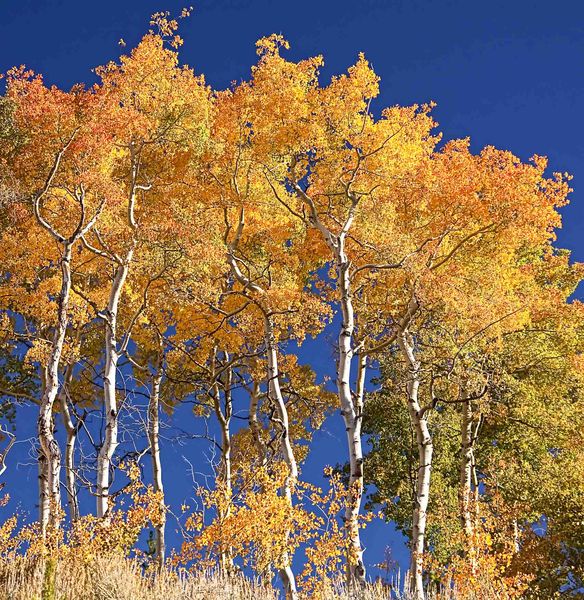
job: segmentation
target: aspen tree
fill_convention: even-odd
[[[8,167],[22,195],[29,193],[33,220],[59,248],[56,260],[60,271],[55,316],[50,321],[52,325],[51,339],[43,366],[43,386],[37,427],[42,456],[41,467],[41,479],[46,477],[46,496],[42,494],[40,523],[44,536],[48,527],[59,527],[61,505],[60,488],[61,452],[53,433],[53,408],[58,397],[60,364],[69,323],[74,249],[78,247],[81,239],[96,225],[104,205],[103,186],[95,180],[95,172],[104,165],[104,153],[100,145],[104,140],[93,115],[94,96],[78,87],[67,93],[43,85],[42,78],[22,69],[10,71],[6,96],[13,104],[12,118],[16,129],[22,132],[23,138],[17,152],[7,157]],[[21,212],[20,227],[29,217],[26,212]]]
[[[169,180],[176,185],[165,192],[176,201],[169,204],[171,212],[178,197],[177,183],[188,162],[191,147],[197,152],[198,145],[206,134],[208,111],[208,92],[202,79],[195,76],[190,69],[179,67],[176,52],[165,47],[165,39],[175,31],[176,25],[169,24],[164,15],[155,16],[152,23],[158,26],[160,33],[149,32],[129,56],[123,56],[119,64],[111,63],[96,70],[102,81],[100,93],[109,116],[116,125],[116,135],[111,151],[116,170],[114,181],[118,193],[109,199],[106,227],[95,231],[95,236],[84,236],[85,248],[113,267],[113,271],[104,307],[96,312],[105,325],[104,396],[105,434],[98,457],[97,474],[97,515],[104,518],[108,512],[111,463],[118,444],[118,405],[116,395],[117,368],[120,356],[126,352],[135,318],[129,318],[129,330],[120,330],[119,315],[124,293],[132,285],[128,280],[132,266],[141,259],[145,244],[155,231],[162,231],[164,220],[168,215],[157,207],[161,184]],[[170,44],[178,47],[178,39],[171,38]]]
[[[361,426],[367,362],[366,338],[356,340],[355,277],[360,266],[365,271],[382,262],[379,253],[361,249],[376,247],[361,243],[365,216],[375,198],[374,191],[379,186],[378,169],[391,169],[398,165],[396,158],[403,143],[408,147],[407,160],[402,157],[401,168],[404,173],[433,145],[427,134],[433,123],[417,108],[385,112],[383,119],[376,123],[369,112],[369,103],[378,93],[377,78],[363,57],[349,71],[348,75],[335,78],[329,86],[320,89],[317,78],[322,59],[318,57],[295,63],[285,61],[280,55],[280,49],[289,47],[286,41],[275,35],[258,42],[259,63],[254,69],[249,88],[253,129],[252,147],[271,184],[273,201],[281,205],[308,228],[307,243],[303,251],[320,257],[322,262],[331,266],[335,283],[335,301],[339,304],[342,319],[338,337],[338,359],[336,367],[337,391],[346,430],[350,463],[350,499],[345,517],[345,525],[350,547],[349,558],[350,579],[363,583],[365,574],[358,522],[363,486]],[[355,359],[358,363],[357,386],[352,390]],[[273,110],[256,115],[260,104],[272,106]],[[391,142],[402,129],[406,130],[402,139],[392,146]],[[288,98],[294,98],[293,110],[289,110]]]

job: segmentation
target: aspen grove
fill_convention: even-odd
[[[568,174],[549,174],[543,156],[523,162],[510,152],[488,147],[474,154],[467,139],[443,141],[432,116],[433,104],[376,109],[379,79],[363,55],[343,74],[321,82],[322,56],[288,61],[288,42],[279,34],[260,39],[249,79],[217,92],[196,71],[179,63],[178,20],[158,12],[140,43],[117,61],[95,69],[97,84],[61,90],[23,66],[8,71],[0,106],[0,392],[2,399],[2,473],[20,433],[12,422],[21,410],[36,417],[37,523],[14,516],[0,526],[0,563],[30,557],[43,561],[43,598],[53,598],[60,562],[71,556],[88,564],[105,555],[141,561],[150,574],[216,572],[226,579],[245,576],[280,588],[287,599],[335,599],[340,586],[359,597],[373,579],[366,566],[382,563],[384,556],[369,556],[361,532],[373,518],[392,521],[408,540],[411,558],[399,592],[410,598],[554,598],[584,586],[584,309],[572,296],[584,275],[584,269],[553,243],[570,190]],[[193,490],[194,506],[171,506],[165,496],[164,443],[191,428],[209,450],[187,456],[191,470],[213,473]],[[326,419],[339,420],[347,437],[319,487],[303,476],[303,466]],[[307,339],[328,365],[323,375],[302,345]],[[179,523],[181,542],[168,544],[168,531]],[[399,583],[379,583],[386,599]],[[152,531],[146,555],[139,554],[148,528]]]

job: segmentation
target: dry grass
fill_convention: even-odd
[[[52,564],[40,561],[22,556],[9,561],[0,561],[0,600],[277,600],[282,598],[277,590],[261,586],[240,575],[226,579],[213,574],[203,575],[180,575],[171,571],[165,571],[155,577],[144,572],[139,562],[125,559],[99,559],[89,564],[80,562],[60,561],[52,572]],[[409,594],[391,594],[388,585],[372,584],[356,593],[346,590],[341,586],[327,594],[326,600],[409,600]],[[479,593],[460,596],[452,591],[428,595],[428,600],[500,600],[501,596],[486,584]],[[398,576],[394,589],[401,587]]]
[[[277,600],[282,598],[277,591],[260,586],[242,576],[237,576],[227,579],[214,575],[182,576],[166,571],[155,577],[145,574],[137,561],[103,559],[95,561],[91,565],[59,562],[54,573],[54,588],[46,588],[45,563],[24,557],[20,557],[13,561],[0,563],[0,599],[5,600]],[[386,600],[390,597],[387,587],[372,585],[356,594],[345,591],[340,587],[326,600]]]
[[[0,564],[0,599],[5,600],[271,600],[276,600],[278,596],[274,591],[263,588],[242,577],[234,577],[227,580],[214,576],[179,576],[175,573],[165,572],[156,577],[144,575],[140,564],[135,561],[121,559],[117,561],[105,560],[98,560],[89,565],[57,563],[54,579],[54,589],[47,588],[44,563],[23,558],[7,563]]]

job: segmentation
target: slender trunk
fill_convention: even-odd
[[[37,459],[38,463],[39,497],[39,522],[41,523],[41,527],[44,527],[43,534],[44,536],[47,525],[50,512],[49,505],[48,473],[47,470],[47,461],[45,455],[39,448]]]
[[[105,317],[105,343],[106,353],[104,369],[104,389],[105,431],[104,439],[98,455],[97,468],[97,517],[102,518],[107,515],[109,508],[109,500],[110,472],[112,459],[118,444],[118,411],[116,394],[117,368],[119,358],[117,332],[117,321],[120,297],[126,280],[133,255],[133,246],[128,252],[124,261],[117,268],[110,292],[107,310]]]
[[[75,447],[78,431],[78,427],[73,421],[67,401],[66,387],[71,381],[73,370],[73,365],[69,365],[65,374],[63,387],[59,395],[59,399],[62,417],[67,438],[66,442],[65,459],[66,486],[70,517],[72,522],[78,520],[80,515],[77,493],[75,467],[74,461],[75,451]]]
[[[43,452],[39,448],[37,453],[38,471],[38,508],[39,512],[38,517],[39,523],[43,524],[43,516],[49,514],[48,499],[49,499],[48,486],[47,462]],[[43,368],[41,371],[41,397],[44,397],[45,381],[45,372]]]
[[[294,182],[295,191],[310,210],[309,221],[321,234],[330,251],[335,264],[337,279],[338,298],[341,309],[342,322],[338,338],[339,357],[336,371],[337,391],[347,437],[350,469],[349,484],[350,488],[349,499],[345,512],[345,529],[348,545],[348,578],[351,583],[364,584],[366,573],[358,523],[364,487],[363,458],[361,431],[363,415],[363,397],[354,402],[351,387],[351,362],[354,354],[353,341],[355,326],[355,319],[351,287],[351,263],[345,251],[345,242],[353,222],[360,196],[349,190],[350,184],[347,184],[345,191],[351,203],[346,219],[338,235],[333,234],[329,228],[321,221],[314,201],[303,191],[298,183]],[[295,165],[291,165],[292,175]]]
[[[130,141],[128,148],[130,155],[130,172],[129,193],[127,209],[127,225],[132,235],[125,255],[119,256],[107,248],[107,252],[95,251],[100,255],[110,258],[116,264],[114,278],[111,286],[106,310],[100,315],[105,323],[105,358],[103,383],[104,391],[105,435],[97,458],[96,495],[96,513],[99,518],[108,517],[112,459],[118,445],[118,409],[116,395],[117,369],[120,352],[118,336],[117,325],[120,298],[126,281],[137,243],[137,233],[138,225],[135,218],[136,196],[138,189],[147,189],[137,184],[140,169],[141,149],[134,141]]]
[[[480,514],[479,509],[479,484],[476,464],[476,460],[475,455],[473,449],[472,462],[472,471],[473,491],[474,521],[475,527],[478,522]],[[475,431],[475,439],[477,434]]]
[[[338,338],[339,356],[337,367],[337,389],[348,442],[350,475],[349,482],[350,489],[349,498],[345,513],[345,525],[349,548],[349,580],[361,583],[365,582],[365,569],[358,520],[363,492],[363,456],[361,436],[361,429],[363,412],[363,390],[365,373],[364,360],[359,362],[358,384],[362,387],[360,394],[356,394],[354,402],[350,384],[351,376],[351,362],[353,355],[352,343],[355,325],[350,285],[350,263],[344,251],[344,239],[339,239],[336,251],[336,261],[342,318],[342,323]]]
[[[284,486],[284,492],[291,508],[292,506],[292,491],[298,477],[298,469],[290,439],[288,413],[281,390],[277,349],[274,332],[274,328],[271,316],[266,314],[264,320],[264,332],[268,369],[268,397],[275,404],[281,430],[281,449],[288,471]],[[283,558],[283,566],[280,570],[280,576],[283,582],[287,599],[296,600],[298,596],[294,574],[292,570],[290,557],[285,550]]]
[[[248,421],[252,436],[258,452],[259,462],[259,466],[263,468],[268,464],[268,449],[267,445],[262,438],[261,431],[261,427],[258,421],[258,412],[261,390],[260,384],[254,376],[252,386],[253,387],[249,390],[250,396],[249,414]],[[265,572],[260,574],[260,578],[264,581],[269,581],[271,577],[271,568],[269,565],[265,570]]]
[[[298,476],[298,468],[289,437],[288,412],[280,388],[278,360],[273,321],[271,314],[264,311],[264,338],[268,367],[267,380],[268,386],[268,398],[274,405],[278,414],[279,424],[281,432],[281,449],[284,460],[288,468],[288,473],[284,485],[284,492],[291,508],[292,505],[292,490]],[[233,273],[237,280],[250,289],[261,294],[266,293],[262,288],[245,277],[241,271],[234,256],[244,225],[244,212],[243,207],[240,213],[240,220],[235,239],[228,247],[228,260]],[[288,552],[284,550],[282,558],[283,566],[280,570],[280,575],[283,582],[287,598],[291,600],[297,600],[297,590],[294,575],[290,563]]]
[[[461,524],[466,537],[467,551],[471,549],[473,530],[472,505],[471,507],[472,493],[473,459],[473,417],[471,401],[467,400],[462,405],[461,451],[460,475],[459,480],[459,505]]]
[[[61,452],[53,431],[53,409],[59,388],[59,368],[68,322],[68,309],[71,286],[71,264],[72,246],[71,242],[65,242],[61,262],[62,279],[58,302],[57,323],[54,330],[49,360],[45,368],[43,393],[41,399],[37,427],[41,453],[43,457],[43,464],[39,467],[42,478],[46,477],[46,485],[41,482],[41,497],[46,492],[47,498],[41,498],[40,512],[41,531],[44,538],[49,527],[58,528],[60,524],[60,514],[61,508],[60,485]]]
[[[425,548],[425,534],[430,487],[430,482],[433,448],[432,439],[427,423],[426,414],[421,409],[419,401],[420,371],[420,365],[415,356],[413,341],[407,329],[403,329],[398,337],[399,346],[408,366],[409,374],[406,386],[410,419],[415,432],[418,449],[418,472],[416,484],[416,493],[412,524],[412,539],[409,590],[415,600],[424,600],[423,577],[423,556]]]
[[[159,354],[155,372],[152,378],[151,391],[148,408],[148,434],[151,456],[153,485],[154,491],[160,494],[161,512],[159,523],[155,527],[155,546],[156,550],[155,557],[156,562],[159,569],[163,569],[165,558],[165,537],[166,511],[164,501],[164,489],[162,477],[162,466],[160,452],[159,436],[160,422],[160,389],[162,378],[162,358]]]
[[[215,412],[221,431],[222,442],[221,447],[221,469],[220,473],[224,492],[224,505],[219,512],[219,517],[221,522],[228,518],[231,512],[232,492],[231,445],[230,423],[232,414],[232,398],[231,394],[232,378],[231,368],[227,369],[224,376],[216,376],[216,364],[217,350],[214,351],[212,374],[214,381],[212,388],[212,396]],[[222,547],[219,553],[220,570],[223,575],[227,575],[231,572],[233,566],[230,548]],[[224,408],[221,407],[221,397],[219,381],[223,389],[224,397]],[[227,353],[225,353],[225,361],[229,360]]]
[[[94,226],[103,206],[103,202],[89,221],[85,222],[85,192],[83,186],[74,194],[81,207],[80,221],[70,238],[61,235],[41,216],[43,198],[50,188],[59,169],[62,158],[76,135],[78,127],[72,133],[69,139],[55,156],[54,162],[44,186],[35,196],[33,202],[33,209],[36,220],[63,248],[60,264],[61,268],[61,287],[58,300],[57,321],[54,331],[48,363],[43,370],[43,387],[37,423],[37,430],[42,458],[39,473],[41,480],[40,517],[42,537],[46,537],[48,527],[55,529],[60,526],[61,512],[60,483],[61,451],[54,436],[52,414],[59,387],[59,368],[68,322],[68,310],[71,287],[71,262],[73,245]]]
[[[289,435],[289,421],[287,408],[283,398],[280,386],[280,377],[277,350],[275,340],[273,323],[270,316],[266,315],[264,320],[265,330],[265,339],[268,370],[268,394],[270,399],[275,405],[279,420],[279,425],[281,429],[281,448],[284,460],[289,470],[289,475],[287,478],[285,491],[287,496],[290,496],[292,486],[298,476],[298,472],[297,463],[294,454]]]
[[[232,478],[231,455],[231,439],[230,426],[232,414],[232,370],[228,367],[222,379],[222,383],[224,391],[224,398],[225,402],[224,409],[224,419],[225,425],[222,429],[222,444],[224,448],[223,452],[224,456],[224,474],[227,498],[231,501],[232,491]],[[228,361],[228,356],[226,353],[225,357]]]

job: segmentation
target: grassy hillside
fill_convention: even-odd
[[[242,576],[223,578],[213,574],[203,575],[180,574],[166,570],[155,576],[144,570],[140,562],[133,560],[98,559],[90,564],[73,561],[61,561],[55,565],[42,561],[21,557],[14,560],[0,562],[0,599],[5,600],[277,600],[283,598],[278,590],[260,585]],[[408,594],[398,594],[387,585],[376,584],[359,591],[346,591],[340,586],[335,590],[331,590],[327,600],[408,600]],[[486,586],[475,594],[461,596],[454,592],[430,595],[427,600],[498,600],[498,594]]]

